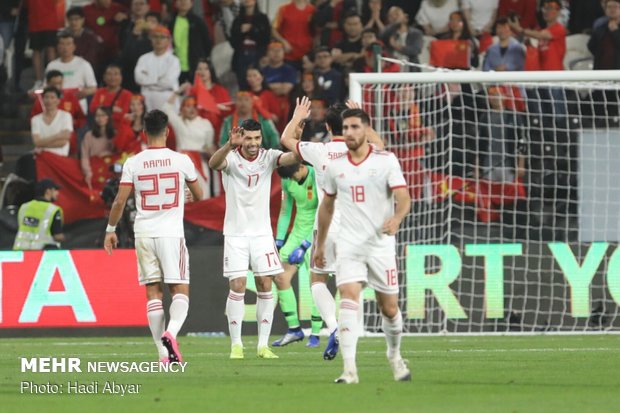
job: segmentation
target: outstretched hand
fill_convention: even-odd
[[[233,127],[229,133],[229,140],[231,145],[235,147],[240,146],[243,142],[243,136],[244,132],[243,128],[239,127]]]
[[[352,109],[362,109],[362,105],[357,102],[353,101],[349,99],[350,100],[347,100],[345,104],[347,108]]]
[[[294,118],[298,121],[304,120],[310,116],[311,106],[311,101],[307,96],[303,96],[301,99],[299,98],[296,99],[296,107],[293,114],[293,118]]]

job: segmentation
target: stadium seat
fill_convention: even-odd
[[[566,37],[566,53],[563,62],[565,70],[572,70],[585,69],[584,65],[578,65],[576,64],[583,60],[592,59],[592,55],[588,49],[587,44],[590,38],[590,35],[582,34],[573,34]]]
[[[429,64],[430,58],[430,45],[436,38],[432,36],[427,36],[426,34],[423,38],[423,45],[422,50],[419,56],[419,60],[420,64],[427,65]]]

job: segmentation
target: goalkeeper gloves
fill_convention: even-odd
[[[302,262],[306,251],[311,245],[311,243],[306,240],[304,240],[301,245],[292,251],[288,258],[288,262],[291,264],[298,264]]]
[[[275,242],[276,247],[278,251],[280,250],[285,243],[285,241],[284,240],[280,240],[278,238]]]

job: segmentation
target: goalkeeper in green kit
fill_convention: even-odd
[[[280,259],[283,265],[284,271],[281,275],[275,277],[274,281],[278,289],[279,304],[288,324],[288,331],[282,338],[272,343],[273,346],[282,346],[305,339],[299,322],[297,300],[290,282],[297,271],[309,271],[310,249],[313,233],[313,226],[318,205],[315,181],[315,173],[313,167],[298,163],[290,166],[280,167],[276,170],[282,178],[282,204],[278,221],[276,239],[276,245],[280,252]],[[322,319],[313,305],[312,318],[312,334],[308,342],[307,347],[318,347],[319,343],[318,335],[322,325]],[[296,214],[292,230],[287,239],[286,234],[289,226],[294,204],[296,208]]]

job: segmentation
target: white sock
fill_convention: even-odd
[[[158,299],[152,299],[147,302],[147,317],[152,336],[158,351],[160,358],[167,357],[169,356],[167,349],[163,345],[161,341],[161,336],[163,335],[165,327],[165,316],[163,308],[162,300]]]
[[[242,324],[245,313],[244,293],[237,293],[231,290],[230,289],[226,305],[226,312],[228,320],[229,332],[231,340],[231,344],[242,344],[241,337]]]
[[[385,335],[387,346],[387,355],[388,359],[401,358],[400,351],[400,346],[403,326],[402,315],[400,311],[391,319],[385,316],[382,316],[382,329]]]
[[[267,346],[272,326],[274,309],[275,306],[272,292],[257,292],[257,298],[256,313],[258,329],[258,348]]]
[[[338,328],[338,324],[336,318],[336,306],[334,298],[324,282],[316,282],[311,285],[311,289],[314,302],[318,310],[330,333]]]
[[[349,299],[341,299],[338,325],[339,333],[339,343],[344,363],[344,369],[346,372],[357,373],[356,362],[356,349],[358,338],[358,328],[357,313],[359,306],[357,302]]]
[[[167,330],[175,339],[184,322],[186,318],[188,313],[189,303],[189,297],[183,294],[176,294],[172,297],[172,301],[169,310],[170,315],[170,319]]]

